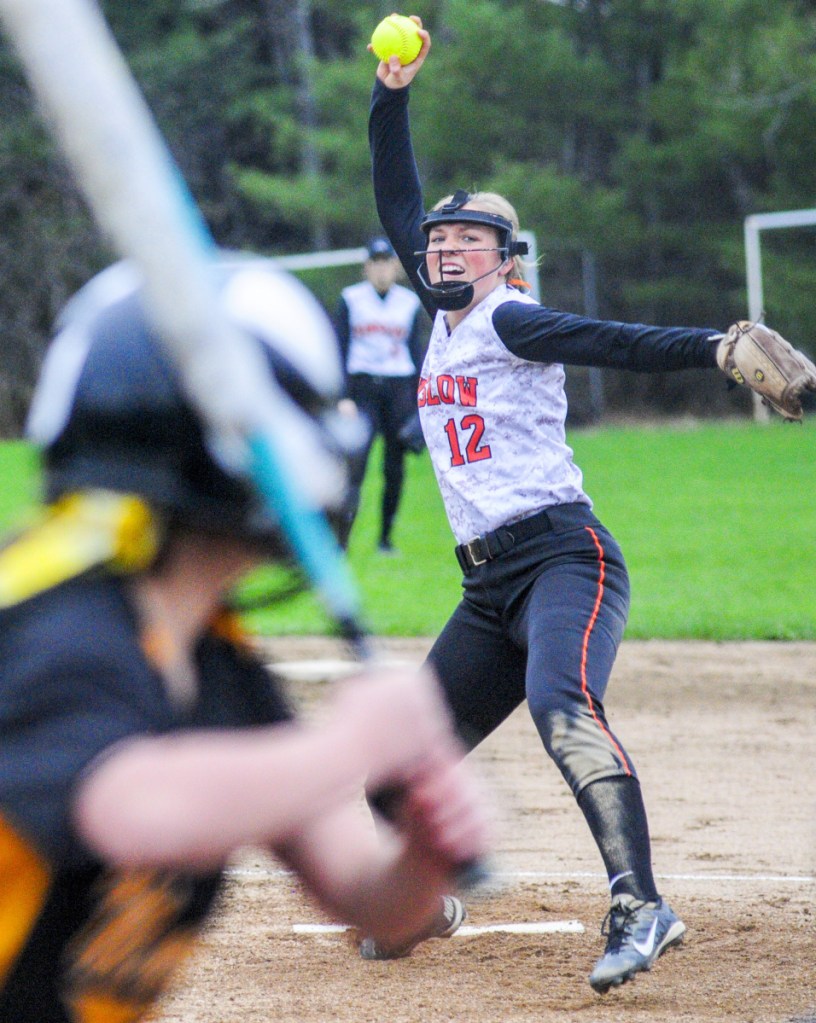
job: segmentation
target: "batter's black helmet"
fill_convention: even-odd
[[[42,447],[46,498],[50,503],[69,493],[100,489],[140,496],[168,520],[257,542],[277,555],[281,550],[281,528],[251,482],[223,460],[182,387],[177,371],[146,319],[142,304],[140,278],[134,266],[122,261],[97,276],[69,302],[59,322],[60,331],[48,353],[29,417],[28,436]],[[303,475],[296,482],[315,506],[342,513],[346,492],[346,459],[360,441],[357,424],[335,411],[342,381],[337,341],[327,317],[308,289],[261,258],[225,257],[219,268],[222,304],[229,318],[261,345],[269,373],[288,397],[289,417],[279,442],[296,450]]]

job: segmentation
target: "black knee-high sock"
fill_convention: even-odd
[[[628,893],[639,899],[654,902],[658,897],[652,870],[649,829],[639,782],[634,777],[614,777],[590,783],[578,796],[578,802],[602,856],[609,879],[611,896]]]

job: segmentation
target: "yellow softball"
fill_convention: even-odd
[[[419,34],[416,23],[410,18],[396,14],[392,14],[381,21],[372,34],[371,41],[372,50],[379,60],[387,62],[392,55],[396,55],[403,66],[410,63],[417,57],[422,45],[422,39]]]

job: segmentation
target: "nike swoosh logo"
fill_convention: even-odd
[[[658,921],[656,916],[652,924],[649,932],[645,941],[641,943],[636,940],[632,942],[633,946],[639,953],[645,957],[651,956],[655,943],[656,932]]]

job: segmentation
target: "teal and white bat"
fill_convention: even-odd
[[[137,265],[144,278],[146,304],[154,324],[178,366],[190,396],[201,412],[223,457],[251,478],[281,524],[294,551],[329,611],[350,641],[362,643],[358,596],[341,552],[319,508],[317,471],[306,478],[295,446],[276,443],[277,437],[297,435],[286,428],[290,400],[263,373],[257,348],[225,316],[217,299],[213,270],[217,249],[109,28],[94,0],[0,0],[0,21],[16,49],[41,112],[61,146],[98,225],[117,253]]]

